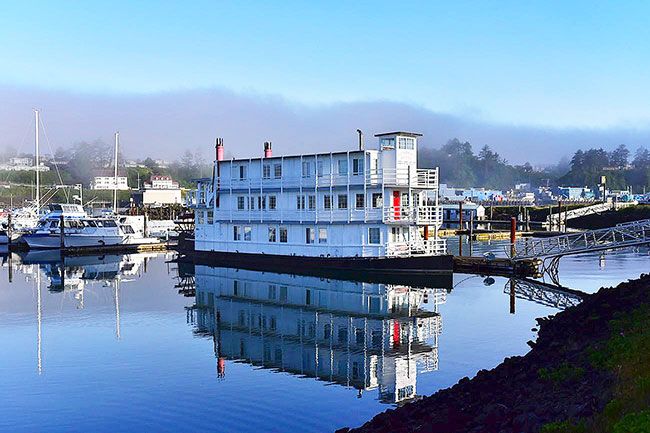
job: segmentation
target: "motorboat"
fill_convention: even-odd
[[[130,224],[122,224],[117,217],[91,217],[87,215],[82,206],[71,204],[52,204],[50,208],[50,212],[40,220],[36,228],[26,233],[22,237],[30,249],[44,249],[75,248],[147,244],[158,243],[157,239],[145,237],[140,232],[136,232]],[[60,228],[63,221],[63,234]]]

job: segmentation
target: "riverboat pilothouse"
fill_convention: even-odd
[[[264,143],[264,156],[257,158],[223,160],[223,140],[217,138],[213,177],[198,180],[197,190],[188,198],[195,211],[195,255],[210,259],[215,263],[260,268],[276,266],[399,272],[451,271],[453,261],[446,253],[445,241],[437,236],[443,218],[438,202],[438,169],[417,169],[418,133],[396,132],[377,134],[377,147],[365,149],[360,131],[358,150],[288,156],[273,156],[270,142]]]

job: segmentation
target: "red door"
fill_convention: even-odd
[[[401,197],[399,191],[393,191],[393,201],[394,213],[394,217],[395,221],[400,219],[401,209]]]

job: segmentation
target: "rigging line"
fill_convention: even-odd
[[[59,180],[61,185],[64,185],[57,162],[54,155],[54,152],[50,143],[42,117],[39,117],[40,123],[42,127],[43,133],[50,151]],[[68,192],[65,187],[63,190],[67,202],[69,202],[69,196]],[[38,169],[38,167],[35,168]]]

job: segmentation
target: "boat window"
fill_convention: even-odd
[[[370,227],[368,230],[368,243],[371,244],[380,244],[380,228],[378,227]]]
[[[124,225],[121,227],[123,232],[126,234],[134,234],[135,232],[131,226],[129,225]]]
[[[104,227],[116,227],[117,225],[115,221],[110,220],[106,220],[105,222],[104,220]]]
[[[88,220],[87,223],[90,227],[97,227],[97,225],[95,221]]]

